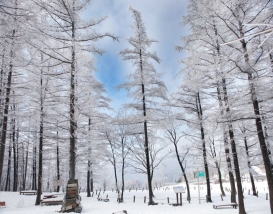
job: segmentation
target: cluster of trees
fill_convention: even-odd
[[[211,203],[210,175],[216,173],[219,179],[221,193],[225,195],[222,183],[223,172],[227,173],[231,188],[231,202],[236,202],[236,192],[238,196],[239,214],[245,214],[241,177],[242,173],[249,173],[252,183],[253,196],[256,192],[251,166],[263,164],[266,172],[270,198],[273,198],[273,166],[271,150],[272,110],[272,49],[270,41],[273,5],[270,0],[189,0],[187,16],[183,17],[183,23],[190,27],[189,35],[182,38],[183,45],[175,47],[179,51],[187,51],[187,56],[182,60],[183,66],[181,71],[182,83],[175,93],[169,95],[160,74],[155,70],[153,63],[160,63],[159,57],[148,49],[156,40],[148,38],[140,13],[132,8],[134,36],[127,39],[130,47],[119,52],[123,60],[129,60],[135,70],[127,76],[127,81],[117,88],[125,88],[133,100],[112,116],[110,105],[102,84],[95,79],[93,54],[104,54],[102,50],[95,45],[97,41],[105,37],[117,40],[118,38],[110,33],[99,33],[94,30],[95,26],[103,22],[106,18],[83,20],[79,15],[91,0],[65,0],[39,1],[13,0],[0,3],[1,36],[0,41],[1,62],[0,85],[1,144],[0,149],[0,190],[38,189],[36,204],[40,203],[40,197],[43,185],[50,189],[53,180],[63,180],[79,178],[81,184],[86,183],[88,197],[94,189],[93,180],[102,166],[107,162],[113,166],[115,186],[117,190],[119,201],[123,201],[126,168],[147,175],[147,187],[149,191],[149,205],[157,204],[153,201],[152,182],[155,170],[170,153],[166,149],[166,143],[171,145],[187,187],[187,196],[190,201],[190,191],[187,173],[187,159],[205,170],[207,187],[207,201]],[[273,214],[273,200],[269,201]],[[180,146],[182,139],[187,143]],[[104,186],[109,181],[105,178]]]
[[[187,121],[189,126],[198,130],[199,134],[195,136],[200,146],[200,150],[203,154],[203,162],[206,175],[208,189],[207,196],[210,201],[208,164],[215,167],[219,174],[219,179],[221,182],[221,169],[227,168],[231,187],[231,201],[236,202],[235,194],[238,194],[239,214],[245,214],[241,177],[243,169],[248,169],[252,182],[253,196],[256,192],[251,166],[257,164],[264,164],[270,197],[273,198],[272,155],[271,151],[272,115],[272,98],[271,94],[272,84],[272,59],[270,38],[272,30],[272,2],[268,0],[257,1],[253,0],[220,0],[208,1],[190,0],[188,6],[188,15],[183,18],[183,23],[190,26],[190,34],[182,38],[184,44],[176,49],[180,51],[187,51],[187,57],[182,60],[184,67],[181,72],[183,76],[183,83],[177,93],[172,96],[176,106],[185,109],[188,115],[184,117],[180,115],[176,117]],[[273,201],[269,200],[272,214],[273,212]],[[220,163],[224,156],[226,164]],[[221,186],[222,194],[224,192]]]

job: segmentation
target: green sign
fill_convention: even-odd
[[[194,173],[194,178],[203,177],[205,177],[205,172],[203,171],[197,171],[195,172]]]

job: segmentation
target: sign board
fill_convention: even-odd
[[[184,190],[183,186],[174,186],[173,189],[175,192],[176,193],[185,193],[185,188]]]
[[[205,177],[205,172],[203,171],[197,171],[195,172],[194,173],[194,178],[203,177]]]

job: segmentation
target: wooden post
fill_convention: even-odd
[[[135,202],[135,197],[134,195],[133,202],[134,204]]]
[[[144,196],[144,203],[146,203],[146,196]]]
[[[182,193],[180,193],[180,206],[182,206]]]
[[[169,205],[169,197],[167,197],[167,202]]]
[[[268,200],[268,193],[266,193],[266,200]]]
[[[223,202],[223,197],[221,193],[220,195]]]
[[[258,191],[256,193],[258,198]]]

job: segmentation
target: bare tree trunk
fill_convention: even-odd
[[[225,125],[223,125],[223,131],[224,143],[226,159],[228,170],[229,178],[231,189],[231,203],[236,203],[236,191],[234,178],[233,171],[231,163],[229,148],[227,133],[226,128],[225,130]],[[223,108],[223,102],[221,94],[219,82],[217,85],[217,92],[219,104],[219,106],[221,110],[221,114],[222,116],[224,115]]]
[[[220,168],[220,164],[219,163],[216,159],[217,156],[214,142],[214,140],[213,138],[211,145],[210,143],[210,147],[212,144],[211,151],[212,155],[215,160],[215,164],[218,174],[219,181],[221,193],[222,193],[222,196],[225,196],[225,194],[222,183],[222,177]]]
[[[15,136],[16,133],[15,128],[15,118],[12,118],[12,134],[13,150],[13,176],[14,174],[13,179],[13,192],[16,192],[17,191],[18,177],[18,170],[17,153],[17,146],[19,145],[16,145]],[[15,110],[14,108],[13,110]]]
[[[149,195],[148,193],[149,198],[148,205],[155,205],[154,201],[153,200],[153,193],[152,188],[151,171],[150,166],[149,151],[148,132],[147,125],[146,114],[146,106],[145,93],[145,89],[143,77],[143,73],[142,56],[142,51],[141,48],[139,53],[140,61],[140,66],[142,82],[142,104],[143,108],[144,124],[143,122],[144,128],[144,139],[145,137],[144,144],[145,152],[147,171],[147,177],[148,187]]]
[[[57,151],[57,162],[56,160],[57,164],[56,162],[57,166],[56,165],[57,169],[57,181],[58,179],[57,187],[56,191],[58,192],[60,191],[60,187],[59,183],[60,179],[60,167],[59,152],[59,142],[58,127],[58,121],[57,124],[57,149],[56,147]]]
[[[13,49],[14,45],[15,29],[14,31],[13,29],[11,38],[12,42],[10,52],[10,57],[9,70],[7,84],[5,99],[4,110],[3,124],[1,136],[0,156],[0,185],[1,187],[2,175],[4,161],[5,149],[7,130],[8,118],[9,109],[10,97],[11,87],[13,72],[13,62],[14,54],[15,56]]]
[[[238,196],[239,208],[239,214],[246,214],[244,203],[244,199],[242,187],[240,171],[239,165],[237,152],[236,148],[236,144],[234,139],[234,135],[232,123],[229,120],[228,125],[230,140],[231,148],[233,157],[234,169],[236,177],[237,187]],[[224,78],[222,78],[222,84],[224,95],[224,101],[226,109],[226,113],[229,115],[230,114],[230,110],[228,101],[228,97],[226,85],[226,82]]]
[[[212,202],[211,198],[211,194],[210,181],[208,165],[207,160],[207,155],[206,148],[205,137],[203,125],[202,119],[203,121],[203,116],[201,102],[199,93],[198,91],[196,99],[196,103],[197,111],[200,122],[200,127],[202,143],[203,157],[205,173],[206,177],[207,193],[207,202]]]
[[[88,159],[87,174],[87,197],[91,197],[90,188],[90,178],[91,174],[90,176],[91,165],[91,161],[92,160]],[[89,116],[89,120],[88,124],[89,122],[89,126],[88,128],[90,134],[91,126],[91,119]],[[88,151],[88,155],[91,155],[91,145],[87,145],[89,146]],[[90,141],[89,144],[91,143]],[[90,139],[90,136],[89,137]]]
[[[40,118],[39,143],[39,163],[38,180],[38,184],[37,195],[35,205],[40,205],[41,197],[42,193],[42,189],[43,171],[43,151],[44,125],[44,101],[45,97],[43,78],[43,70],[41,70],[41,74],[40,85],[41,88],[40,93]],[[43,56],[41,56],[41,63],[43,60]]]
[[[122,171],[121,180],[122,184],[121,189],[120,202],[123,202],[124,188],[124,183],[125,167],[125,159],[124,155],[125,157],[124,150],[124,140],[122,137]]]
[[[88,160],[88,164],[87,177],[87,197],[91,197],[90,188],[90,174],[91,162],[92,161]]]
[[[256,128],[259,141],[264,164],[265,168],[268,185],[269,193],[269,198],[273,199],[273,184],[272,165],[273,165],[270,161],[270,156],[269,158],[268,150],[265,139],[263,130],[261,117],[259,103],[257,96],[255,87],[253,82],[254,78],[252,77],[253,71],[252,72],[250,67],[247,74],[248,77],[249,85],[254,113],[256,117],[255,121],[256,123]],[[249,58],[247,48],[247,44],[245,40],[245,39],[240,40],[244,54],[245,64],[249,66]],[[243,25],[240,21],[239,23],[240,29],[240,37],[243,38],[245,37],[243,30]],[[270,204],[271,213],[273,213],[273,200],[269,200]]]
[[[92,169],[90,173],[91,179],[91,192],[94,192],[93,177]],[[92,167],[92,166],[91,165],[91,167]]]
[[[35,141],[33,147],[33,158],[32,173],[32,190],[37,190],[37,186],[36,179],[37,179],[36,174],[36,167],[37,169],[36,162],[36,150],[37,152],[36,145],[36,138],[35,136]],[[36,132],[35,130],[35,134],[36,136]]]
[[[26,183],[27,175],[28,161],[28,156],[29,150],[28,152],[29,148],[29,139],[28,142],[26,152],[25,164],[24,169],[24,175],[23,186],[23,190],[26,190]]]
[[[247,141],[246,137],[244,137],[244,141],[245,145],[246,153],[248,161],[247,160],[248,164],[249,172],[252,188],[253,194],[253,196],[257,196],[255,184],[253,177],[253,175],[251,171],[251,163],[249,159],[250,158],[249,154]]]
[[[12,151],[11,140],[11,136],[10,138],[9,148],[8,155],[8,162],[7,171],[6,182],[5,191],[10,191],[10,179],[11,163],[11,155]]]
[[[177,159],[183,175],[184,179],[186,183],[187,191],[187,200],[189,201],[191,200],[190,191],[189,184],[185,170],[183,164],[183,160],[180,159],[180,156],[178,151],[177,142],[177,138],[175,129],[172,130],[174,131],[168,131],[169,133],[172,137],[174,146],[175,146],[175,150]]]
[[[75,65],[76,61],[75,38],[75,24],[73,20],[71,24],[72,28],[71,32],[72,36],[72,55],[71,64],[70,83],[70,108],[69,112],[70,116],[70,149],[69,156],[70,154],[69,165],[69,179],[74,180],[76,175],[76,130],[75,111]],[[73,9],[74,7],[74,1],[73,3]]]

